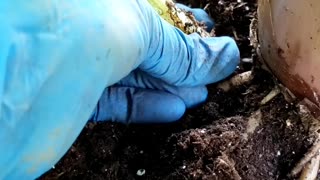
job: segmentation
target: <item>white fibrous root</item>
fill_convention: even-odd
[[[280,90],[278,87],[275,87],[268,95],[264,97],[260,104],[263,105],[267,104],[269,102],[282,92]]]
[[[301,174],[300,179],[301,180],[315,180],[317,177],[319,168],[320,160],[320,155],[319,151],[318,151],[315,157],[311,159],[309,163],[305,166]]]
[[[245,84],[250,82],[253,78],[253,73],[252,71],[249,71],[239,74],[236,75],[230,79],[222,82],[223,83],[218,84],[218,88],[219,88],[226,92],[236,87],[238,87]]]

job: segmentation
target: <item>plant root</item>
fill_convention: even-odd
[[[248,119],[248,123],[246,128],[246,132],[243,134],[243,138],[246,140],[248,140],[248,136],[253,133],[254,133],[254,132],[261,123],[262,119],[262,114],[260,109],[258,110],[251,115]]]
[[[308,124],[311,126],[306,128],[308,128],[310,132],[310,136],[314,136],[315,138],[314,142],[312,146],[309,150],[293,169],[289,175],[289,177],[296,177],[301,172],[300,179],[311,178],[318,175],[314,173],[319,170],[320,150],[320,132],[319,134],[320,126],[320,122],[312,116],[311,112],[310,112],[306,106],[300,104],[299,107],[299,115],[301,119],[301,120],[304,124]]]
[[[218,83],[218,88],[219,88],[226,92],[229,91],[234,88],[245,84],[250,82],[253,78],[253,73],[252,71],[249,71],[236,75],[230,79],[222,82],[219,85]]]
[[[279,95],[281,91],[280,90],[278,87],[275,87],[268,95],[264,97],[260,104],[263,105],[267,104],[269,102],[278,95]]]
[[[291,177],[295,177],[296,176],[306,167],[307,163],[309,163],[318,153],[319,155],[320,144],[320,140],[319,135],[314,143],[314,144],[310,149],[299,162],[294,168],[291,172],[290,175]],[[308,169],[312,169],[314,168],[309,166]],[[316,164],[312,163],[310,163],[314,165]]]
[[[232,174],[233,179],[236,180],[240,180],[242,179],[235,167],[235,165],[233,161],[229,159],[229,158],[225,153],[221,153],[223,154],[217,158],[216,162],[218,167],[223,171],[228,171],[229,169],[230,174]]]
[[[317,177],[318,172],[319,168],[320,160],[320,152],[318,151],[315,157],[311,159],[311,161],[306,165],[301,174],[300,179],[301,180],[315,180]]]

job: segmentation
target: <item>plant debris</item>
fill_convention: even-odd
[[[196,20],[192,13],[193,12],[188,12],[182,9],[178,8],[172,0],[148,0],[149,2],[163,19],[181,30],[185,33],[188,34],[197,33],[202,37],[213,37],[214,35],[214,29],[210,32],[206,32],[206,25]]]

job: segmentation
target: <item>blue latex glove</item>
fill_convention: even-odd
[[[92,118],[93,121],[100,121],[109,120],[126,123],[160,123],[176,121],[185,113],[186,108],[194,107],[206,100],[208,92],[205,86],[193,87],[179,87],[173,86],[159,79],[153,77],[141,71],[137,70],[129,75],[114,86],[106,88],[99,102]]]
[[[138,69],[131,73],[114,86],[106,88],[99,102],[91,120],[96,121],[102,121],[109,120],[126,123],[158,123],[171,122],[180,119],[185,112],[186,108],[192,108],[202,103],[206,100],[208,93],[206,86],[192,87],[179,87],[171,85],[159,79],[155,78],[144,72]],[[182,4],[175,4],[180,8],[193,13],[197,20],[205,23],[208,31],[211,31],[214,26],[214,22],[203,9],[192,9]]]
[[[34,179],[48,170],[66,153],[89,119],[106,87],[114,85],[133,71],[138,69],[149,76],[173,87],[200,88],[209,83],[213,83],[222,79],[231,74],[236,68],[239,58],[238,48],[233,40],[227,37],[201,39],[197,34],[187,36],[160,18],[145,0],[138,1],[128,0],[107,1],[61,0],[48,1],[38,0],[1,0],[0,5],[0,96],[1,103],[0,116],[0,179]]]

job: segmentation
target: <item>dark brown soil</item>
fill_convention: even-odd
[[[252,82],[227,92],[220,91],[213,85],[208,87],[210,92],[207,102],[202,106],[187,112],[181,121],[173,124],[163,125],[134,125],[126,126],[114,123],[88,124],[70,150],[56,167],[39,179],[115,179],[123,180],[140,179],[150,179],[154,180],[173,179],[224,179],[229,180],[242,178],[250,180],[263,179],[287,179],[288,173],[307,150],[311,143],[308,139],[308,133],[304,128],[298,114],[296,104],[286,102],[283,95],[279,95],[266,105],[261,106],[259,102],[274,88],[275,83],[270,74],[249,63],[242,63],[237,73],[253,68],[254,78]],[[208,11],[216,20],[216,35],[229,35],[235,37],[239,45],[243,58],[251,58],[256,59],[249,44],[249,25],[256,8],[256,2],[252,0],[243,0],[246,4],[239,3],[235,0],[224,1],[212,0],[190,1],[193,7],[203,7],[209,3]],[[246,134],[249,118],[260,109],[261,115],[261,123],[255,130],[253,134]],[[146,172],[141,176],[136,175],[138,170]]]

